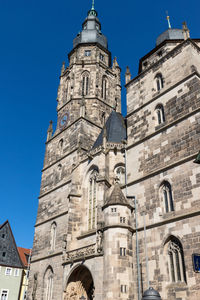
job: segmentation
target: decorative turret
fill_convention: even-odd
[[[107,49],[108,47],[107,43],[107,39],[101,32],[101,23],[100,23],[98,18],[97,17],[98,14],[94,7],[94,0],[92,3],[92,8],[89,10],[87,18],[85,20],[82,25],[82,30],[73,41],[73,45],[74,49],[77,45],[81,44],[90,43],[97,43]]]

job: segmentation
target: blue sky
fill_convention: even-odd
[[[49,0],[15,0],[6,1],[0,0],[0,98],[1,102],[0,117],[0,167],[1,207],[0,224],[9,219],[18,246],[32,247],[34,228],[36,218],[41,175],[45,148],[46,132],[50,120],[56,121],[56,100],[59,77],[62,61],[67,61],[67,54],[72,48],[72,40],[80,30],[87,13],[91,6],[91,0],[79,0],[75,1],[59,0],[55,1]],[[108,38],[109,48],[113,56],[117,56],[118,62],[122,69],[122,81],[124,85],[124,74],[126,66],[129,65],[133,76],[137,76],[138,60],[154,47],[156,38],[162,32],[167,29],[166,9],[171,17],[172,28],[181,28],[183,21],[187,21],[192,38],[200,38],[200,20],[199,16],[200,4],[198,0],[167,0],[142,1],[96,0],[96,6],[102,26],[102,31]],[[125,114],[125,91],[123,87],[123,110]]]

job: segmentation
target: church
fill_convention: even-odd
[[[140,59],[138,75],[132,79],[128,66],[125,74],[127,105],[127,117],[121,115],[121,70],[116,58],[112,60],[106,37],[101,30],[101,25],[93,4],[82,26],[82,31],[73,39],[73,48],[68,55],[69,65],[62,65],[57,98],[57,122],[55,132],[51,121],[48,129],[45,154],[31,262],[28,295],[28,300],[124,300],[141,299],[144,291],[151,287],[158,291],[163,300],[200,300],[200,155],[197,155],[200,149],[200,39],[191,39],[189,30],[185,22],[182,29],[168,29],[157,38],[156,47]]]

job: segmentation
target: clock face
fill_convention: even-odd
[[[67,125],[69,118],[69,114],[70,113],[66,112],[61,116],[59,123],[59,127],[62,128]]]

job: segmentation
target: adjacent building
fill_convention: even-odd
[[[143,292],[150,285],[159,291],[163,300],[199,300],[200,275],[198,266],[200,247],[200,200],[199,196],[200,182],[200,166],[193,163],[200,147],[200,74],[200,40],[190,38],[189,31],[185,23],[182,29],[169,29],[158,37],[156,47],[140,60],[138,77],[132,78],[128,67],[126,73],[127,105],[127,118],[121,116],[121,70],[115,57],[112,61],[106,38],[103,34],[96,10],[93,5],[82,25],[82,30],[73,41],[73,50],[68,54],[69,66],[63,63],[57,100],[57,122],[55,132],[51,121],[48,129],[45,155],[32,255],[28,295],[28,299],[47,300],[93,299],[102,300],[140,299]]]
[[[27,263],[23,260],[22,252],[23,248],[19,248],[20,251],[18,251],[12,231],[10,225],[8,221],[5,221],[0,227],[0,300],[25,300],[26,296],[24,292],[24,286],[23,288],[25,271],[27,267]],[[30,253],[30,250],[24,249],[27,254]],[[26,284],[27,286],[27,281]],[[22,295],[23,292],[23,297]]]

